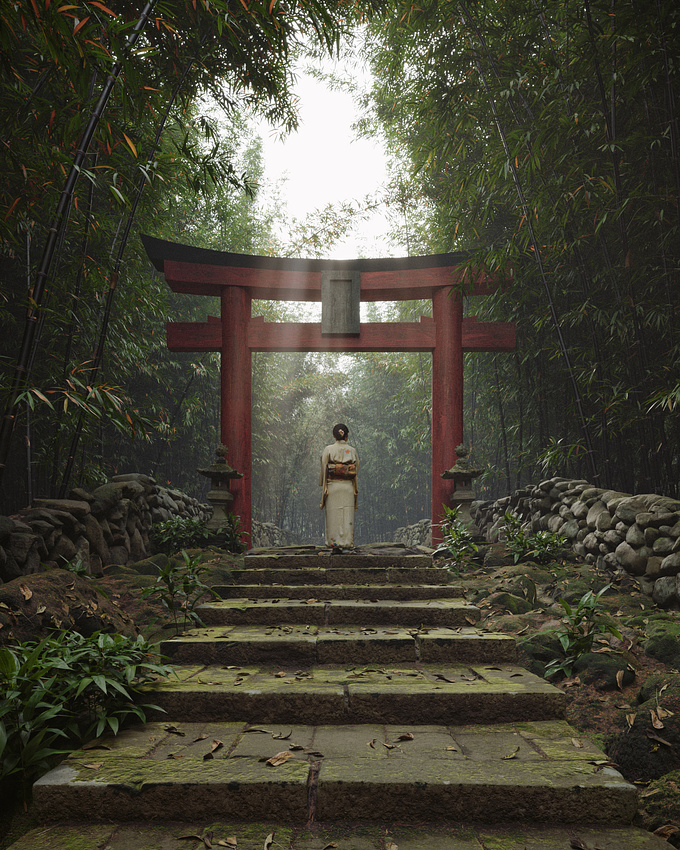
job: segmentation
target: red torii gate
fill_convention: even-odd
[[[451,479],[442,479],[440,474],[455,463],[455,447],[463,442],[463,352],[507,352],[515,349],[515,325],[510,323],[482,323],[473,318],[463,318],[462,290],[467,295],[482,295],[494,291],[496,284],[481,272],[473,281],[463,267],[467,254],[455,253],[404,258],[341,260],[308,260],[244,255],[196,248],[145,236],[141,237],[148,256],[175,293],[221,296],[221,318],[210,317],[203,323],[167,323],[167,342],[169,350],[186,352],[221,351],[221,442],[229,448],[228,461],[244,478],[233,481],[233,512],[240,516],[244,532],[251,532],[251,355],[252,351],[349,352],[392,351],[423,351],[432,353],[432,523],[442,519],[442,504],[448,504],[455,486]],[[433,299],[433,315],[411,323],[360,323],[358,333],[325,335],[319,323],[270,323],[251,315],[251,299],[321,301],[323,274],[360,275],[360,298],[364,301]],[[440,537],[433,527],[433,539]]]

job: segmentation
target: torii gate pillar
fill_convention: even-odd
[[[442,504],[450,505],[450,496],[454,493],[455,483],[450,479],[441,479],[441,473],[447,469],[451,458],[455,458],[455,447],[463,443],[463,305],[461,296],[447,288],[440,288],[433,293],[433,316],[435,327],[435,344],[432,354],[432,518],[433,524],[442,514]],[[433,527],[433,540],[441,539]]]
[[[233,286],[224,286],[221,292],[221,441],[228,449],[228,463],[239,472],[248,472],[240,479],[233,479],[231,487],[234,498],[231,508],[235,515],[245,519],[244,531],[251,532],[250,524],[252,485],[250,472],[252,464],[251,434],[252,428],[251,358],[247,340],[247,330],[251,312],[251,297],[245,288]]]

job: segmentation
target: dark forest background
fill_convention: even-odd
[[[208,299],[172,295],[143,255],[139,232],[199,246],[243,253],[324,257],[350,227],[360,228],[366,203],[354,199],[290,223],[281,199],[263,200],[261,144],[250,128],[254,115],[294,130],[293,62],[321,68],[324,55],[349,50],[372,70],[372,83],[361,90],[352,80],[328,79],[329,85],[353,87],[363,109],[357,132],[382,139],[391,161],[391,178],[378,202],[388,211],[395,255],[465,250],[495,273],[511,269],[508,285],[492,296],[466,300],[466,314],[518,324],[517,353],[465,356],[465,428],[474,463],[486,470],[475,486],[481,497],[494,497],[553,473],[582,477],[602,487],[678,496],[680,371],[678,352],[680,168],[677,112],[680,10],[675,2],[532,0],[353,4],[315,0],[280,3],[167,3],[155,6],[134,47],[126,46],[140,11],[126,4],[0,1],[0,273],[3,427],[14,431],[5,455],[0,511],[11,514],[37,495],[60,495],[77,485],[92,487],[118,472],[139,471],[200,497],[205,488],[194,470],[210,460],[218,436],[218,355],[176,355],[165,350],[165,321],[203,320],[220,309]],[[360,539],[379,539],[430,514],[431,363],[427,355],[257,355],[253,357],[254,515],[314,540],[321,533],[317,460],[335,421],[346,421],[361,458]],[[379,320],[410,320],[430,311],[427,302],[373,306]],[[300,306],[262,302],[253,309],[271,320],[300,320]],[[88,121],[95,125],[87,152],[80,141]],[[106,105],[100,94],[116,72]]]

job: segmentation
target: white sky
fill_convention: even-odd
[[[355,200],[360,201],[367,195],[376,193],[387,178],[385,153],[380,144],[370,140],[355,138],[352,124],[359,116],[351,95],[344,91],[330,90],[325,83],[300,72],[295,87],[299,100],[300,128],[282,141],[276,131],[264,123],[257,127],[263,141],[263,153],[266,183],[272,184],[282,181],[281,194],[291,218],[303,220],[307,214],[330,203]],[[338,259],[387,256],[395,253],[386,243],[387,221],[377,213],[370,220],[360,222],[355,232],[328,254],[328,258]],[[281,232],[281,236],[286,242],[288,234]]]

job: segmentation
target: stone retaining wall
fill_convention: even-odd
[[[405,544],[407,546],[412,547],[420,545],[431,547],[432,543],[431,521],[428,517],[415,524],[399,528],[392,534],[391,538],[393,542]]]
[[[472,502],[471,516],[488,541],[498,540],[501,533],[504,511],[509,510],[525,521],[532,531],[546,530],[559,533],[567,539],[577,555],[601,569],[622,570],[637,577],[643,592],[653,597],[655,602],[665,608],[680,605],[680,501],[655,494],[634,495],[594,487],[586,481],[555,477],[516,491],[511,495],[495,501]]]
[[[254,547],[267,547],[288,546],[296,545],[300,542],[296,536],[290,532],[280,528],[273,524],[268,522],[263,523],[252,519],[252,541],[251,545]]]
[[[179,491],[159,486],[151,476],[135,473],[114,476],[111,481],[90,492],[78,487],[71,491],[68,499],[35,499],[31,506],[10,517],[0,516],[0,583],[79,559],[88,566],[92,574],[100,574],[104,566],[143,559],[149,554],[149,530],[152,525],[175,516],[207,520],[212,514],[211,507]]]

